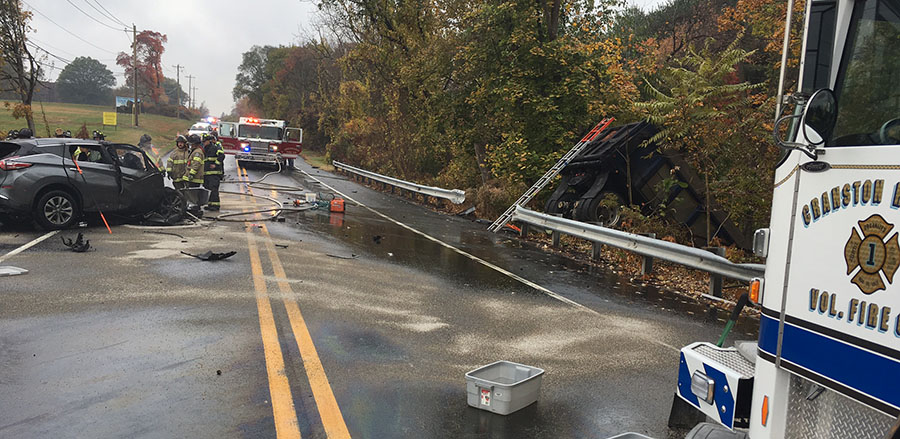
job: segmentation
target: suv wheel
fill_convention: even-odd
[[[48,192],[41,196],[36,205],[34,213],[37,223],[43,228],[51,230],[64,229],[73,225],[76,221],[80,213],[76,202],[73,196],[67,192],[59,190],[54,190]]]

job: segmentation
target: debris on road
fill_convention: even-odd
[[[282,244],[274,244],[276,248],[281,248],[285,249],[288,248],[288,245]]]
[[[0,277],[19,275],[28,273],[28,270],[16,267],[10,266],[0,266]]]
[[[71,239],[65,237],[61,237],[63,244],[68,247],[75,252],[86,252],[91,249],[90,240],[85,240],[82,233],[78,233],[74,241]]]
[[[350,254],[352,255],[348,257],[349,256],[331,254],[327,254],[327,256],[340,259],[354,259],[358,258],[358,255],[354,254]]]
[[[379,244],[381,244],[381,240],[384,238],[380,235],[377,235],[372,238],[374,243]]]
[[[475,211],[476,210],[474,206],[473,206],[457,214],[457,216],[467,216],[473,214]]]
[[[183,240],[187,240],[184,236],[177,233],[172,232],[158,231],[144,231],[143,233],[153,234],[168,235],[177,237]]]
[[[215,253],[210,251],[197,255],[192,254],[182,251],[179,253],[189,256],[205,261],[217,261],[226,259],[236,254],[236,251],[231,251],[223,253]]]

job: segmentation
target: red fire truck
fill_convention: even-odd
[[[298,156],[302,148],[302,129],[286,127],[286,123],[282,120],[262,119],[251,117],[241,117],[238,123],[219,121],[219,136],[226,154],[235,155],[239,166],[247,162],[269,164],[284,167],[286,161],[292,163]]]

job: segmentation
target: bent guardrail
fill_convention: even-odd
[[[449,200],[455,204],[462,204],[465,200],[465,191],[457,189],[446,189],[418,184],[379,174],[335,161],[331,164],[336,168],[346,172],[350,172],[377,181],[390,185],[425,195]]]
[[[747,281],[764,275],[765,266],[760,264],[736,264],[723,257],[705,250],[648,237],[536,212],[520,206],[513,213],[513,220],[556,231],[565,234],[627,250],[641,255],[664,260],[734,279]]]

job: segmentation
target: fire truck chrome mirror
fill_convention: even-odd
[[[695,371],[692,375],[691,380],[691,391],[695,396],[709,404],[712,404],[714,400],[715,385],[715,381],[699,371]]]
[[[833,131],[837,116],[836,101],[834,94],[830,89],[821,89],[813,93],[806,105],[801,122],[804,137],[810,145],[821,145],[830,137]]]

